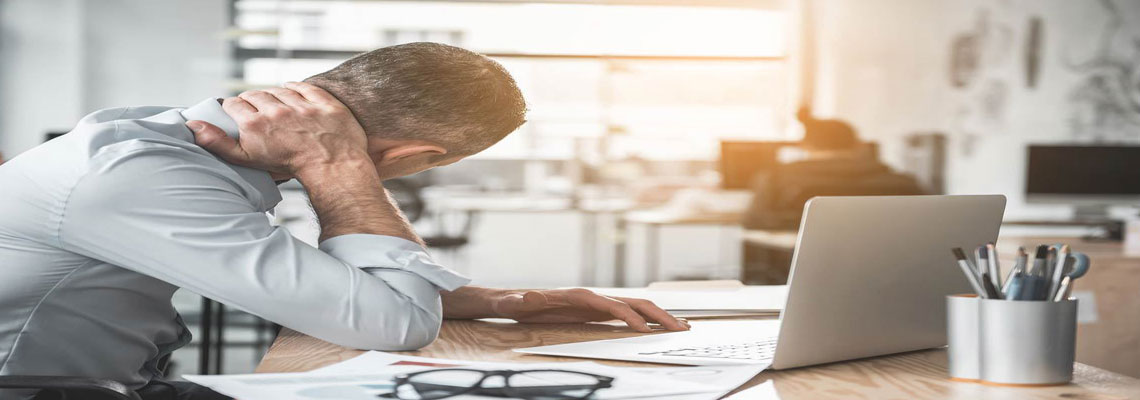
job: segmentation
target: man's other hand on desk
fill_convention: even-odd
[[[515,290],[493,289],[468,286],[451,292],[443,292],[442,298],[445,318],[454,319],[493,318],[506,318],[525,323],[573,323],[620,320],[639,332],[651,332],[648,323],[656,323],[671,331],[682,331],[690,329],[688,323],[674,317],[648,300],[629,298],[604,296],[585,289]]]

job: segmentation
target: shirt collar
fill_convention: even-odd
[[[193,106],[182,110],[181,115],[186,121],[199,120],[207,122],[223,130],[226,134],[235,139],[239,139],[239,130],[235,121],[224,112],[218,98],[208,98]],[[226,163],[241,177],[259,191],[262,197],[262,206],[265,211],[273,209],[282,199],[280,191],[268,172],[261,170]]]

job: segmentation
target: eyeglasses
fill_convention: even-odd
[[[611,388],[614,378],[575,371],[555,370],[481,370],[456,368],[454,369],[437,369],[396,376],[394,397],[403,400],[436,400],[465,394],[528,399],[586,399],[600,389]]]

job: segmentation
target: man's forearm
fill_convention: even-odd
[[[361,233],[394,236],[423,244],[383,187],[373,164],[365,156],[364,160],[351,159],[332,164],[319,165],[299,172],[297,176],[308,192],[312,206],[316,212],[321,228],[320,240],[347,234]]]
[[[444,318],[449,319],[465,319],[492,318],[502,316],[493,307],[493,299],[499,298],[509,291],[502,289],[496,289],[473,286],[465,286],[450,292],[441,292]]]

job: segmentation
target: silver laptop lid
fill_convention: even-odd
[[[945,295],[971,292],[970,286],[955,263],[950,249],[957,247],[971,250],[980,245],[996,241],[1006,201],[1002,195],[972,196],[913,196],[821,197],[810,200],[805,206],[789,279],[789,294],[781,320],[779,340],[773,364],[773,368],[789,368],[942,346],[946,344]]]

